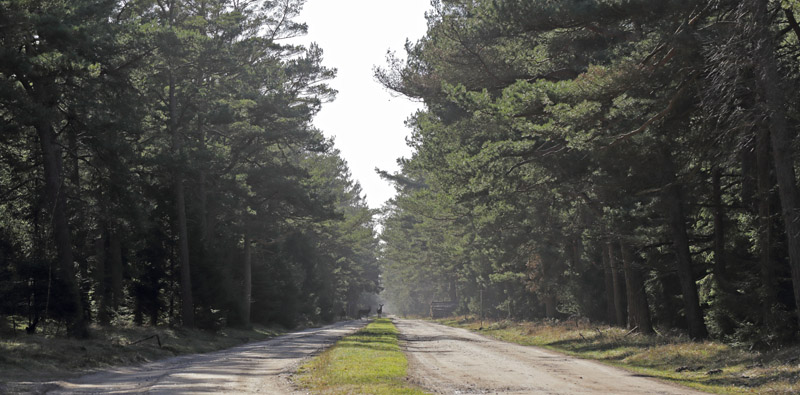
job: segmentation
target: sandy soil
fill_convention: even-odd
[[[348,321],[321,328],[314,328],[282,336],[266,341],[252,343],[212,353],[182,356],[134,367],[119,368],[90,375],[67,381],[44,383],[27,389],[37,393],[57,394],[94,393],[112,394],[117,393],[180,394],[193,393],[246,393],[291,394],[296,393],[290,381],[290,376],[304,360],[330,345],[338,339],[363,327],[367,321]]]
[[[431,392],[447,394],[702,394],[693,390],[669,384],[594,362],[570,357],[538,348],[517,345],[494,340],[469,331],[417,320],[394,320],[401,334],[402,344],[409,360],[409,374],[411,382]]]

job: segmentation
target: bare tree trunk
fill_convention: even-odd
[[[770,30],[771,23],[767,0],[749,0],[755,24],[753,35],[757,43],[755,50],[757,81],[765,100],[765,108],[769,121],[773,158],[778,184],[790,262],[797,318],[800,324],[800,197],[798,193],[792,148],[792,138],[795,131],[790,131],[786,115],[786,101],[784,96],[785,86],[779,73],[776,55],[777,47],[773,34]]]
[[[626,316],[623,285],[622,273],[619,267],[612,242],[608,242],[606,245],[609,263],[612,275],[613,296],[615,311],[615,321],[617,326],[625,327],[626,323]]]
[[[174,170],[174,190],[176,202],[178,237],[178,243],[180,259],[181,295],[182,299],[181,308],[182,325],[186,327],[194,327],[194,309],[192,293],[191,268],[189,257],[189,248],[185,198],[182,172],[179,164]],[[178,122],[177,99],[174,94],[176,90],[174,76],[170,72],[169,81],[169,127],[171,133],[174,153],[180,158],[182,154],[182,143],[178,128]]]
[[[643,271],[639,264],[636,263],[630,249],[625,243],[621,241],[620,246],[621,254],[624,268],[628,307],[628,328],[633,329],[638,328],[637,331],[645,334],[653,333],[653,329],[650,317],[650,313],[644,281]]]
[[[76,277],[71,239],[70,228],[66,214],[66,194],[63,181],[61,152],[52,126],[47,119],[39,121],[36,125],[41,147],[44,170],[46,200],[52,220],[53,233],[61,279],[65,286],[63,298],[67,301],[70,310],[67,315],[68,319],[68,332],[70,336],[79,337],[84,337],[88,335],[87,324],[84,318],[83,304]]]

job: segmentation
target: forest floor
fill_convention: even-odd
[[[509,321],[489,322],[463,318],[438,321],[449,326],[467,329],[495,339],[527,346],[536,346],[584,359],[591,359],[638,374],[698,389],[706,392],[727,394],[754,393],[800,394],[800,346],[787,346],[761,351],[751,350],[746,347],[736,347],[716,342],[692,342],[685,336],[664,334],[647,336],[628,332],[624,329],[573,321],[551,322],[513,322]]]
[[[147,389],[154,390],[176,380],[169,376],[192,375],[191,370],[210,366],[225,359],[225,365],[242,366],[240,374],[248,370],[247,363],[257,365],[274,352],[280,353],[280,364],[292,363],[291,354],[304,358],[331,342],[363,325],[360,321],[347,324],[338,324],[331,327],[310,329],[268,340],[286,332],[278,329],[258,328],[251,330],[225,329],[215,333],[198,330],[174,330],[163,328],[118,328],[108,329],[94,328],[91,340],[74,340],[51,336],[21,334],[14,338],[0,338],[0,393],[65,391],[70,392],[106,392],[116,388],[140,391]],[[250,359],[243,357],[250,349],[269,346],[270,352]],[[233,370],[220,370],[219,374],[238,374]]]

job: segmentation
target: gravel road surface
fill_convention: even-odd
[[[402,344],[408,358],[410,381],[428,391],[441,394],[703,394],[693,390],[672,385],[598,363],[571,357],[534,347],[522,346],[491,339],[469,331],[422,321],[396,319],[395,323],[401,334]]]
[[[252,343],[229,349],[206,354],[190,355],[172,358],[135,367],[120,368],[93,374],[69,381],[45,383],[33,392],[52,394],[73,394],[100,393],[104,394],[135,393],[161,394],[214,393],[237,394],[255,393],[274,394],[294,394],[289,377],[305,359],[330,345],[340,338],[363,327],[367,321],[348,321],[321,328],[314,328],[282,336],[266,341]]]
[[[490,339],[469,331],[423,321],[394,319],[401,334],[402,345],[409,359],[409,381],[428,391],[440,394],[697,394],[701,393],[586,360],[577,359],[538,348],[522,346]],[[54,394],[104,394],[137,393],[160,394],[233,393],[298,394],[289,378],[302,362],[342,337],[363,327],[367,321],[348,321],[321,328],[314,328],[286,335],[267,341],[252,343],[212,353],[182,356],[134,367],[117,368],[66,381],[43,383],[28,388],[28,392]]]

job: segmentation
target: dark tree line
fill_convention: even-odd
[[[0,259],[0,317],[25,321],[31,333],[44,322],[62,323],[73,336],[86,336],[88,324],[164,324],[214,328],[223,325],[249,326],[253,322],[293,325],[299,322],[330,321],[350,310],[352,315],[363,292],[377,292],[377,239],[373,229],[373,216],[334,145],[310,124],[313,116],[336,93],[325,84],[335,73],[321,65],[322,49],[288,44],[287,39],[304,34],[307,26],[295,22],[302,0],[257,1],[251,0],[0,0]]]
[[[783,341],[796,339],[800,317],[800,228],[797,185],[798,75],[800,48],[797,2],[764,0],[578,1],[496,0],[434,0],[426,37],[407,45],[405,62],[390,57],[388,67],[376,70],[376,77],[389,89],[424,102],[425,110],[411,116],[413,156],[401,161],[402,171],[384,176],[396,184],[399,195],[387,209],[383,234],[387,295],[402,312],[425,313],[431,300],[455,300],[464,314],[486,310],[491,316],[518,318],[584,316],[648,333],[655,327],[682,328],[693,338],[715,337],[732,341]]]

